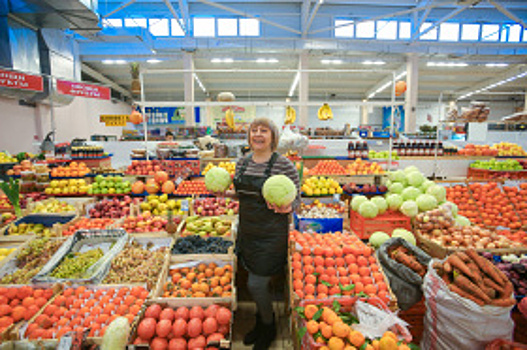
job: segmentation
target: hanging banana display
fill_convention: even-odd
[[[296,111],[293,107],[289,106],[286,107],[286,111],[285,124],[288,125],[292,124],[295,122],[296,118]]]
[[[327,103],[324,103],[322,107],[319,108],[318,112],[318,116],[319,120],[326,120],[333,119],[333,113],[331,109]]]
[[[235,115],[233,110],[229,107],[226,111],[225,113],[225,117],[226,123],[230,129],[235,130],[236,128],[234,118]]]

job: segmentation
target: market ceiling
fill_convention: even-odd
[[[299,0],[294,1],[218,0],[99,0],[97,10],[102,30],[74,27],[82,62],[129,90],[131,81],[128,63],[137,61],[147,69],[183,69],[182,57],[186,51],[193,54],[194,67],[201,83],[206,89],[206,93],[196,87],[196,100],[226,90],[234,92],[240,99],[267,99],[286,97],[295,77],[301,52],[309,52],[309,69],[317,71],[310,74],[309,86],[311,98],[363,99],[391,76],[385,70],[399,72],[405,69],[406,54],[413,53],[419,54],[419,97],[424,100],[437,100],[440,93],[455,96],[492,84],[494,79],[518,75],[527,59],[527,30],[523,27],[527,21],[527,1],[490,0],[486,1],[464,0],[383,1]],[[146,98],[152,100],[183,99],[183,73],[145,77]],[[493,92],[514,92],[510,95],[493,95],[492,99],[514,98],[525,89],[527,78],[522,77],[495,88]],[[200,36],[204,26],[194,27],[196,18],[212,18],[215,26],[212,36]],[[242,35],[242,20],[258,19],[258,35]],[[454,23],[459,26],[456,40],[439,40],[445,31],[441,24]],[[376,40],[382,25],[395,25],[396,36],[387,40]],[[477,24],[480,32],[475,40],[463,40],[464,25]],[[219,20],[235,21],[235,35],[221,35]],[[329,73],[318,70],[373,69],[383,69],[380,73]],[[368,22],[375,23],[373,37],[359,37],[359,26]],[[68,13],[68,8],[77,6],[81,1],[61,1],[62,6],[57,12]],[[352,36],[339,35],[338,30],[346,27],[341,23],[353,25]],[[497,33],[485,33],[485,29],[498,25],[497,38],[489,37]],[[249,73],[224,71],[230,69],[252,69]],[[408,23],[408,37],[403,37],[403,23]],[[46,0],[38,3],[55,7],[54,0]],[[388,91],[378,93],[375,98],[388,98]],[[521,32],[516,42],[513,31]],[[159,26],[166,23],[168,32]],[[204,70],[217,69],[223,71],[213,72]]]

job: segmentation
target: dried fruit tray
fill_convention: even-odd
[[[123,248],[128,240],[128,234],[122,229],[111,229],[107,230],[79,230],[64,243],[37,275],[33,278],[33,282],[61,282],[84,283],[99,283],[105,276],[109,270],[111,261]],[[65,259],[69,255],[73,253],[81,253],[98,248],[103,251],[103,256],[99,259],[84,272],[82,277],[76,278],[58,278],[51,276],[53,272]]]

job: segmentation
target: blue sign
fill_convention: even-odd
[[[147,124],[178,124],[185,125],[184,111],[184,107],[145,107],[145,117],[147,117]]]
[[[394,111],[394,131],[404,132],[405,126],[405,111],[403,106],[395,106]],[[391,115],[392,107],[383,107],[383,122],[382,126],[383,130],[387,130],[390,128],[391,120]]]

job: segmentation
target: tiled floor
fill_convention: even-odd
[[[238,307],[235,313],[234,319],[233,340],[233,350],[243,350],[252,349],[252,345],[248,347],[243,345],[243,338],[246,333],[251,330],[255,322],[254,317],[256,308],[254,303],[242,301],[238,303]],[[283,302],[274,302],[275,315],[277,315],[277,324],[278,334],[270,349],[293,349],[290,332],[290,325],[289,316],[285,310]]]

